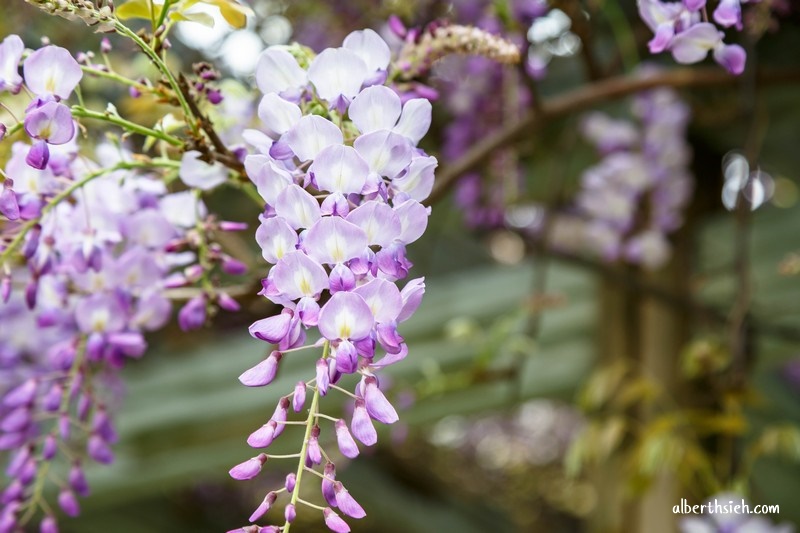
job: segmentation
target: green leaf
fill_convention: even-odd
[[[202,0],[202,3],[204,3],[218,7],[223,18],[234,28],[241,28],[245,27],[247,21],[247,17],[255,15],[249,7],[240,4],[233,0]]]
[[[141,18],[151,20],[152,18],[150,7],[150,0],[129,0],[129,1],[117,7],[115,12],[118,18],[124,20],[134,18]]]
[[[215,24],[214,18],[208,14],[203,12],[184,13],[176,12],[170,13],[170,18],[175,21],[188,22],[195,22],[210,28],[213,28]]]
[[[781,457],[791,461],[800,461],[800,428],[788,423],[786,424],[774,425],[766,427],[757,440],[751,447],[751,454],[755,457],[766,455],[771,455]]]
[[[629,370],[628,366],[622,361],[618,361],[606,367],[602,368],[594,373],[580,392],[578,398],[578,404],[584,411],[592,411],[601,409],[605,404],[611,400],[620,388]]]

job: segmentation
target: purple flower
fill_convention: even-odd
[[[6,394],[3,399],[3,405],[13,408],[28,405],[33,401],[38,387],[38,383],[35,379],[31,378],[16,387]]]
[[[19,207],[16,195],[12,189],[13,185],[12,180],[6,179],[0,192],[0,214],[1,214],[10,220],[15,220],[19,219],[20,213]],[[7,301],[9,297],[4,297],[2,300]]]
[[[210,190],[226,181],[228,173],[226,168],[219,163],[209,164],[200,160],[201,153],[197,151],[188,151],[183,154],[179,171],[179,176],[184,183],[188,186],[202,190]]]
[[[293,94],[306,84],[307,78],[306,73],[298,64],[294,57],[285,50],[277,48],[269,48],[260,55],[256,70],[255,77],[259,90],[264,93]]]
[[[355,148],[338,144],[333,144],[321,150],[317,155],[309,169],[309,173],[313,174],[319,188],[324,191],[341,193],[345,194],[362,192],[370,167]]]
[[[302,116],[302,112],[297,105],[282,98],[275,93],[268,93],[264,95],[258,107],[258,115],[265,128],[267,135],[276,140],[296,125]]]
[[[266,359],[250,369],[246,371],[239,376],[239,381],[243,384],[250,387],[255,387],[264,386],[270,383],[275,378],[280,360],[283,355],[279,352],[273,350]]]
[[[355,31],[346,36],[343,42],[343,48],[352,51],[362,59],[370,73],[377,71],[385,71],[388,67],[391,57],[391,53],[388,45],[373,29],[363,29],[365,30]]]
[[[352,459],[359,455],[359,450],[344,420],[340,419],[335,422],[335,430],[339,449],[344,456]]]
[[[313,160],[325,148],[332,145],[341,145],[343,141],[343,135],[340,129],[331,122],[317,115],[309,115],[301,118],[295,126],[282,137],[282,141],[286,143],[295,155],[302,161]]]
[[[50,460],[54,458],[57,452],[57,447],[58,445],[56,437],[52,434],[48,434],[45,438],[42,449],[42,456],[44,460]]]
[[[723,45],[715,47],[713,55],[715,61],[722,66],[732,74],[737,75],[741,74],[745,70],[746,56],[746,51],[740,46],[735,44],[731,45]]]
[[[356,439],[368,446],[374,445],[377,441],[377,433],[370,417],[368,413],[363,399],[359,398],[355,400],[355,404],[351,425],[352,432]]]
[[[70,469],[68,479],[70,487],[74,492],[83,497],[88,496],[90,492],[89,487],[82,469],[79,463],[74,463]]]
[[[25,159],[26,163],[33,168],[38,170],[42,170],[46,168],[50,158],[50,154],[47,142],[43,140],[39,140],[32,145]]]
[[[364,510],[349,493],[348,489],[345,489],[342,483],[337,481],[334,485],[335,496],[338,508],[346,515],[357,519],[362,518],[367,515]]]
[[[328,48],[315,57],[308,70],[308,79],[314,86],[320,98],[328,101],[331,105],[341,109],[342,105],[346,106],[359,92],[370,73],[366,64],[357,53],[345,48]]]
[[[339,217],[331,216],[319,219],[308,231],[304,240],[304,245],[310,256],[318,262],[324,264],[334,264],[346,262],[361,255],[367,246],[367,235],[361,228]]]
[[[278,216],[283,217],[290,226],[295,229],[308,228],[314,225],[320,218],[320,206],[310,193],[301,188],[297,184],[292,184],[281,191],[276,200],[275,206],[275,210]]]
[[[285,518],[288,523],[292,523],[295,520],[296,516],[296,510],[294,505],[290,503],[285,507],[284,514]]]
[[[7,90],[14,94],[18,93],[22,85],[23,80],[19,73],[19,66],[24,50],[24,44],[18,35],[8,35],[0,45],[0,92]]]
[[[276,430],[278,425],[275,420],[271,420],[266,424],[264,425],[249,436],[247,440],[248,445],[254,448],[266,448],[271,444],[276,436]]]
[[[391,424],[397,421],[399,418],[394,408],[388,401],[378,387],[376,378],[370,376],[364,378],[363,383],[365,406],[370,416],[374,419],[386,424]]]
[[[741,20],[741,9],[740,0],[720,0],[720,1],[713,13],[714,20],[723,27],[737,26],[740,30]]]
[[[52,145],[60,145],[69,142],[75,134],[75,128],[70,109],[63,104],[52,101],[48,101],[41,106],[29,111],[26,115],[24,122],[25,131],[31,138],[43,140]]]
[[[368,305],[360,295],[347,292],[336,292],[321,310],[319,320],[319,329],[323,336],[330,340],[347,339],[358,340],[366,337],[370,332],[374,324],[374,318]]]
[[[0,422],[0,427],[3,431],[11,433],[23,430],[30,424],[32,417],[30,408],[26,406],[19,407],[6,414]]]
[[[325,396],[327,393],[329,385],[329,366],[326,360],[322,359],[318,359],[316,365],[316,385],[321,395]]]
[[[254,337],[267,342],[274,344],[278,343],[285,338],[289,331],[292,320],[292,316],[290,312],[284,312],[279,315],[259,320],[252,324],[249,329],[250,334]]]
[[[58,528],[56,519],[51,515],[47,515],[42,521],[40,525],[40,533],[58,533]]]
[[[309,437],[307,449],[307,460],[312,464],[320,464],[322,460],[321,450],[318,439],[319,439],[320,430],[319,426],[314,426]]]
[[[230,470],[229,474],[233,479],[242,480],[252,479],[260,473],[261,469],[267,460],[267,455],[262,453],[257,456],[237,465]]]
[[[328,277],[322,266],[305,254],[299,251],[292,251],[285,254],[273,268],[272,273],[276,289],[280,291],[286,297],[293,300],[303,297],[317,297],[323,290],[328,288]]]
[[[302,380],[297,382],[295,386],[293,397],[293,408],[295,412],[300,412],[304,405],[306,397],[306,384]]]
[[[249,520],[250,522],[254,522],[260,519],[263,515],[267,513],[271,507],[275,502],[278,496],[272,491],[266,495],[264,499],[250,517]]]
[[[71,517],[75,517],[80,514],[80,510],[78,502],[73,492],[67,489],[63,489],[59,492],[58,501],[59,505],[64,512],[66,514]]]
[[[87,445],[87,452],[90,457],[98,463],[109,464],[113,462],[114,458],[113,453],[105,440],[99,435],[95,435],[90,436]]]
[[[256,232],[256,239],[262,251],[262,255],[264,259],[273,264],[278,262],[287,253],[295,250],[298,242],[298,236],[295,230],[281,217],[275,217],[263,221]]]
[[[62,99],[68,98],[82,78],[82,71],[79,64],[66,49],[55,46],[46,46],[32,53],[25,61],[23,65],[23,71],[26,84],[31,91],[39,96],[53,95]]]
[[[348,533],[352,530],[343,519],[330,508],[325,508],[323,511],[324,520],[327,527],[336,533]]]

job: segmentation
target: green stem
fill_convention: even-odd
[[[154,90],[150,87],[137,81],[120,75],[115,72],[102,70],[87,66],[80,66],[84,72],[90,75],[111,80],[127,86],[133,87],[142,92],[148,92]]]
[[[26,222],[14,238],[9,244],[0,254],[0,265],[6,261],[11,255],[22,243],[28,232],[36,225],[40,223],[43,217],[62,201],[68,198],[77,190],[83,187],[91,181],[105,174],[120,170],[129,170],[156,167],[173,167],[178,163],[173,161],[165,160],[153,160],[146,162],[121,162],[114,166],[96,171],[87,175],[81,179],[73,183],[68,187],[56,195],[43,207],[39,216]]]
[[[149,7],[151,26],[152,31],[155,32],[156,27],[155,10],[155,4],[153,0],[149,0]]]
[[[302,476],[305,471],[305,459],[307,454],[307,450],[312,430],[316,422],[320,396],[319,389],[315,386],[307,419],[304,438],[301,449],[296,474],[296,480],[290,503],[296,507],[299,498],[301,486]],[[323,359],[327,357],[329,346],[329,342],[325,341],[323,348]],[[284,524],[283,533],[289,533],[291,525],[288,521]]]
[[[164,22],[168,11],[171,5],[172,0],[165,0],[159,18],[155,27],[154,31],[161,26]]]
[[[74,106],[71,108],[73,116],[81,118],[86,118],[100,120],[117,125],[131,132],[155,138],[163,141],[174,146],[183,147],[184,143],[178,138],[161,131],[146,127],[113,114],[106,112],[101,112],[90,110],[80,106]]]
[[[144,41],[132,30],[117,20],[115,23],[115,28],[117,32],[130,38],[151,60],[166,79],[173,91],[176,99],[177,99],[194,136],[198,138],[199,134],[198,124],[192,119],[193,115],[187,101],[181,91],[178,83],[175,77],[159,55]]]
[[[19,131],[23,128],[23,124],[22,122],[18,122],[13,126],[7,129],[6,136],[6,137],[10,137]]]

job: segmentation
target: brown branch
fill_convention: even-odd
[[[734,86],[740,81],[719,67],[687,68],[674,69],[646,77],[639,75],[627,75],[610,78],[577,88],[563,95],[550,98],[542,103],[540,111],[530,110],[521,115],[519,120],[504,127],[475,144],[464,156],[447,166],[438,174],[435,187],[426,202],[430,205],[442,199],[461,175],[475,168],[488,159],[495,150],[526,135],[530,135],[540,126],[548,121],[570,113],[582,110],[604,101],[620,98],[641,91],[658,87],[691,88]],[[758,83],[768,84],[800,82],[800,69],[764,69],[757,74]]]
[[[198,124],[211,142],[213,149],[203,144],[198,143],[194,146],[204,154],[199,158],[208,163],[218,162],[240,174],[244,175],[245,171],[242,163],[227,147],[217,133],[211,120],[199,108],[193,96],[190,91],[188,81],[184,75],[180,74],[178,82],[181,92],[187,102],[193,116],[196,117]]]

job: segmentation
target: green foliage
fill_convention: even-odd
[[[186,12],[197,4],[205,4],[219,8],[221,14],[227,23],[236,28],[244,28],[247,22],[247,17],[253,15],[252,9],[233,0],[183,0],[176,2],[167,1],[163,4],[157,4],[151,0],[129,0],[116,8],[116,16],[121,20],[136,19],[143,19],[150,20],[155,26],[157,21],[163,21],[167,11],[171,20],[176,22],[181,21],[196,22],[213,28],[214,20],[208,13],[196,12]]]
[[[730,352],[721,340],[712,338],[701,338],[687,344],[681,354],[681,369],[684,376],[689,379],[693,379],[718,373],[728,368],[730,361]]]

